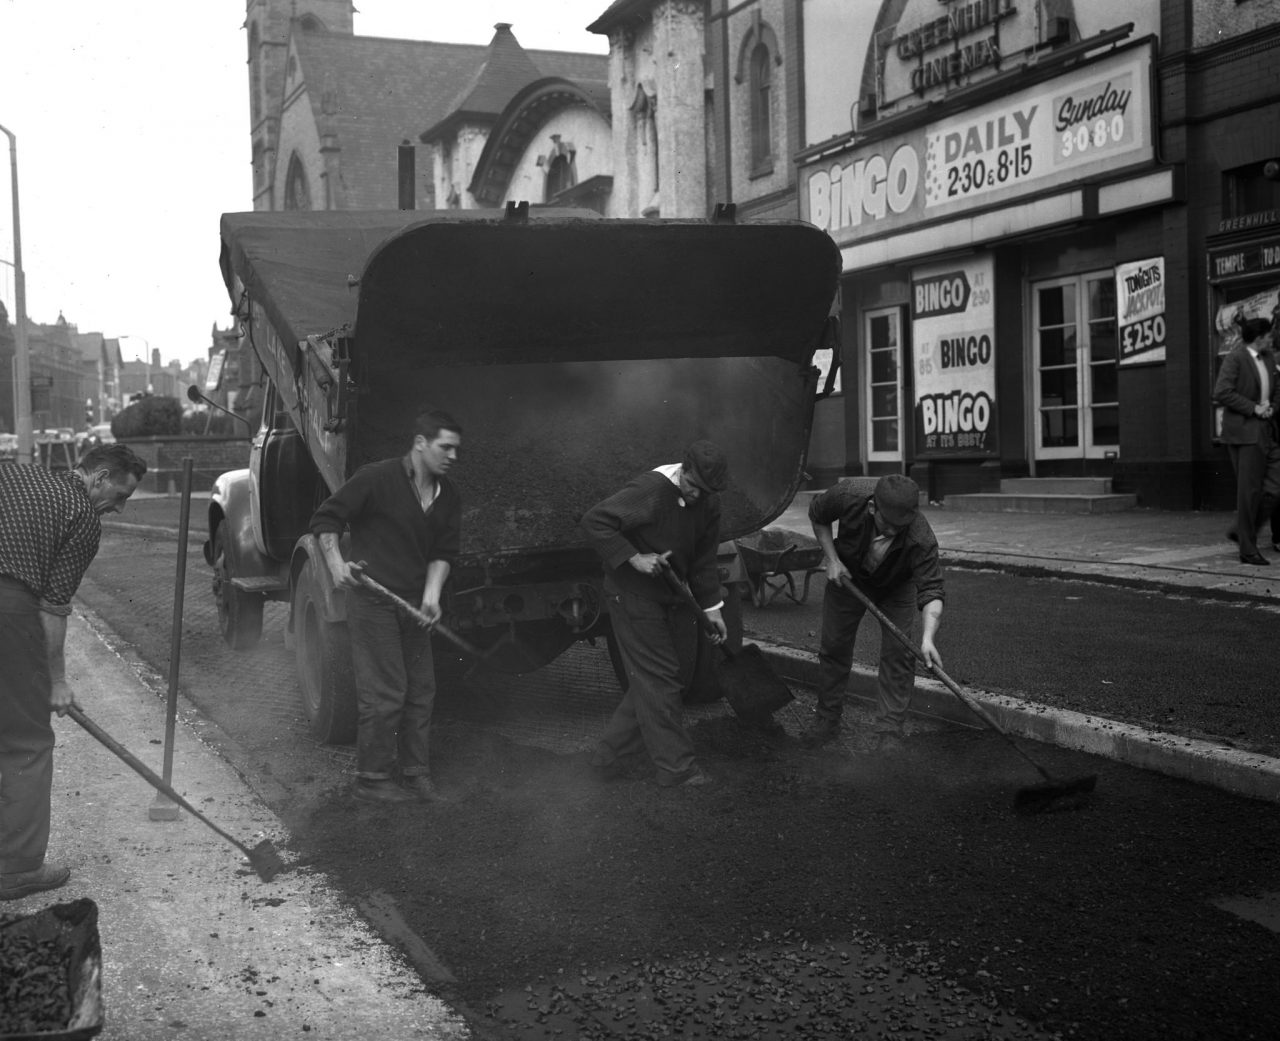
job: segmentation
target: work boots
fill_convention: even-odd
[[[68,868],[44,864],[39,868],[24,872],[7,873],[0,875],[0,900],[6,901],[20,899],[35,893],[60,888],[69,880],[70,872]]]
[[[416,796],[390,779],[374,779],[358,778],[353,792],[354,797],[362,801],[386,803],[401,803],[415,801]]]
[[[401,781],[401,788],[421,802],[440,802],[444,800],[433,784],[428,775],[405,775]]]
[[[816,717],[811,726],[800,737],[801,744],[807,749],[817,749],[829,743],[838,737],[840,729],[840,722],[839,718]]]

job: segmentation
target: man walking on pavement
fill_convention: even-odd
[[[914,480],[895,474],[879,478],[870,494],[843,480],[812,499],[808,513],[816,537],[823,550],[827,582],[824,594],[822,631],[819,655],[820,675],[814,722],[801,741],[814,749],[837,737],[857,631],[866,611],[864,604],[840,583],[850,581],[900,629],[910,633],[915,609],[921,610],[923,621],[921,652],[930,664],[942,665],[934,640],[943,609],[944,586],[936,538],[926,518],[918,511],[919,490]],[[915,659],[909,650],[882,624],[878,684],[878,704],[870,733],[862,736],[858,744],[860,751],[894,751],[901,747],[906,717],[914,687]]]
[[[1213,394],[1214,402],[1223,408],[1221,438],[1226,443],[1237,482],[1237,510],[1235,526],[1227,532],[1228,539],[1238,543],[1240,562],[1265,567],[1271,563],[1258,552],[1256,537],[1260,521],[1270,515],[1280,498],[1280,450],[1273,421],[1280,398],[1280,380],[1275,379],[1275,356],[1267,337],[1272,324],[1265,318],[1238,318],[1242,343],[1228,353],[1221,366]]]
[[[71,870],[45,862],[50,830],[54,735],[49,712],[63,714],[76,703],[65,674],[64,646],[71,600],[100,546],[100,516],[120,510],[147,471],[146,464],[122,443],[91,448],[72,471],[54,472],[38,466],[0,465],[0,848],[0,900],[11,900],[65,885]]]
[[[682,694],[693,676],[700,622],[682,597],[671,590],[664,570],[685,579],[715,632],[713,643],[722,643],[726,637],[716,559],[720,522],[719,494],[728,484],[727,460],[719,446],[703,439],[688,446],[682,463],[665,465],[644,473],[585,513],[581,526],[606,567],[604,586],[614,635],[627,673],[627,691],[600,738],[590,763],[605,776],[618,772],[624,760],[646,750],[657,769],[658,783],[665,787],[699,787],[712,781],[696,762],[693,744],[682,719]]]
[[[336,586],[347,591],[346,604],[358,705],[356,798],[373,802],[436,801],[439,797],[430,779],[429,736],[436,688],[430,629],[401,613],[395,605],[372,595],[360,581],[361,572],[410,603],[419,603],[421,612],[432,624],[442,618],[441,594],[460,547],[461,504],[458,492],[446,475],[456,461],[461,439],[461,426],[445,412],[429,409],[418,414],[408,454],[362,466],[316,510],[311,522]],[[338,543],[345,528],[350,530],[352,562],[344,559]]]

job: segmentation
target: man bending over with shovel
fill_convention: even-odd
[[[146,463],[121,443],[91,448],[71,472],[54,472],[37,465],[0,465],[0,900],[11,900],[62,886],[69,880],[70,869],[44,862],[49,838],[55,737],[49,712],[63,715],[76,703],[65,676],[64,646],[72,598],[99,549],[101,533],[100,516],[120,510],[147,471]]]
[[[602,776],[615,776],[626,759],[646,750],[657,768],[658,783],[665,787],[698,787],[711,781],[695,760],[693,744],[682,719],[682,695],[693,674],[699,625],[696,617],[667,581],[666,569],[686,579],[716,634],[713,642],[722,643],[726,636],[716,559],[720,518],[719,492],[727,486],[727,462],[721,449],[710,441],[697,441],[687,448],[683,463],[666,465],[644,473],[585,513],[581,526],[606,567],[604,584],[613,631],[626,671],[629,686],[589,761]]]
[[[914,611],[919,607],[924,621],[920,651],[929,665],[943,665],[934,643],[943,608],[944,591],[936,538],[926,518],[918,512],[919,488],[910,478],[897,474],[880,477],[870,495],[854,481],[842,481],[812,499],[808,516],[824,553],[827,578],[819,656],[820,674],[815,720],[801,740],[807,747],[816,748],[837,737],[856,635],[867,608],[851,586],[855,587],[905,634],[911,631]],[[876,713],[869,733],[859,737],[858,751],[895,751],[901,748],[905,720],[914,687],[915,659],[913,652],[882,624]]]

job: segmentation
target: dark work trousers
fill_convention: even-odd
[[[43,865],[49,839],[55,735],[51,722],[49,669],[45,635],[36,596],[23,584],[7,577],[0,577],[0,794],[0,873],[7,874],[37,870]]]
[[[1258,553],[1256,537],[1258,528],[1280,500],[1280,446],[1277,442],[1273,424],[1262,422],[1258,424],[1259,438],[1257,444],[1227,445],[1237,482],[1237,513],[1235,527],[1241,556],[1247,556]],[[1277,533],[1273,531],[1272,536],[1275,542]]]
[[[356,776],[373,781],[393,778],[397,762],[403,777],[429,776],[429,734],[436,688],[430,633],[392,605],[359,592],[353,591],[346,596],[352,660],[357,691],[358,722]]]
[[[821,643],[818,657],[820,667],[816,714],[820,719],[838,721],[841,716],[857,631],[866,612],[865,606],[853,595],[834,582],[825,585]],[[914,687],[915,655],[892,633],[881,624],[877,709],[871,729],[873,733],[892,733],[901,735]],[[885,593],[868,596],[903,633],[911,634],[916,607],[914,583],[905,583]]]
[[[593,762],[604,767],[620,757],[647,751],[658,771],[658,784],[676,785],[686,778],[695,766],[694,746],[683,722],[682,694],[692,678],[696,659],[699,622],[691,606],[661,604],[605,584],[614,636],[628,677],[628,689],[602,734]]]

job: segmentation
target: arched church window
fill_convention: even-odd
[[[288,210],[312,210],[312,205],[308,181],[305,169],[297,153],[291,156],[286,177],[284,208]]]
[[[771,166],[772,158],[771,96],[772,86],[772,57],[766,44],[761,40],[753,49],[751,57],[749,86],[751,93],[751,164],[754,172]]]
[[[262,102],[261,94],[262,90],[262,75],[260,57],[260,42],[257,24],[250,26],[249,44],[250,91],[251,95],[251,115],[255,124],[260,117]]]

